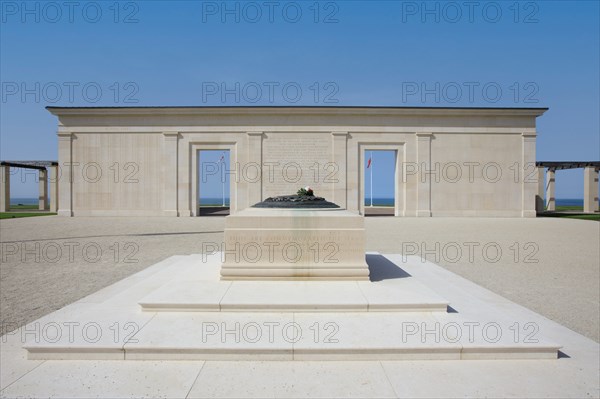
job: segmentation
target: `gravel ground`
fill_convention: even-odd
[[[600,342],[600,222],[549,218],[525,219],[448,218],[404,218],[376,217],[366,219],[367,233],[367,250],[385,253],[403,253],[419,255],[491,290],[595,340]],[[221,243],[223,237],[224,217],[184,218],[129,218],[87,217],[65,218],[54,216],[1,220],[0,225],[0,320],[3,332],[7,332],[60,308],[172,255],[202,253],[202,243]]]

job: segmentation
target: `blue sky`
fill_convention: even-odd
[[[277,1],[272,11],[261,2],[216,2],[170,1],[116,2],[81,2],[71,10],[61,2],[1,2],[0,67],[2,90],[0,117],[0,159],[57,159],[56,119],[43,108],[47,105],[78,106],[175,105],[345,105],[550,107],[549,111],[538,120],[537,160],[600,160],[599,121],[599,36],[599,2],[493,2],[481,1],[471,10],[461,2],[362,2],[358,1],[318,2]],[[557,198],[581,197],[583,189],[581,171],[557,173]],[[30,177],[25,183],[12,184],[12,196],[37,196],[37,187]],[[220,186],[212,186],[219,197]]]

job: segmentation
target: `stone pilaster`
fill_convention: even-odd
[[[164,140],[163,162],[164,168],[163,193],[163,215],[178,217],[178,171],[178,147],[179,133],[175,131],[173,132],[163,132]]]
[[[432,133],[416,133],[417,149],[418,178],[417,185],[417,204],[416,217],[432,217],[431,204],[431,182],[432,178],[431,173],[431,147]]]
[[[533,133],[523,133],[522,138],[522,161],[521,176],[522,206],[522,217],[536,217],[536,194],[538,190],[537,179],[538,176],[535,164],[536,156],[536,135],[534,131]]]
[[[262,180],[265,178],[262,175],[262,150],[263,132],[259,131],[254,131],[250,132],[247,132],[248,150],[246,159],[248,164],[240,166],[243,172],[238,170],[244,180],[245,178],[248,189],[248,201],[246,206],[249,207],[263,200],[262,195]]]
[[[319,165],[320,170],[326,172],[323,177],[331,180],[333,197],[330,201],[335,203],[345,210],[347,207],[347,148],[348,132],[332,132],[332,160],[333,166],[337,171],[334,175],[329,175],[330,168],[325,168],[327,165]]]
[[[58,131],[58,148],[59,168],[61,168],[58,186],[58,193],[59,197],[58,202],[59,207],[57,212],[59,216],[65,216],[69,217],[73,216],[73,177],[72,152],[72,146],[73,134],[70,132],[64,132]]]

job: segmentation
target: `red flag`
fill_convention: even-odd
[[[371,165],[371,158],[370,157],[368,161],[367,170]]]

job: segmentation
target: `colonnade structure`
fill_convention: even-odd
[[[556,174],[557,170],[575,169],[584,168],[584,196],[583,213],[593,213],[599,211],[599,179],[600,161],[591,161],[587,162],[581,161],[541,161],[536,163],[538,170],[538,193],[536,197],[536,210],[539,212],[556,210],[556,200],[555,196]]]
[[[38,203],[38,210],[48,210],[51,212],[58,212],[58,206],[59,165],[57,161],[0,161],[0,212],[7,212],[10,208],[10,188],[11,174],[19,168],[23,169],[38,170],[38,184],[39,188]]]

